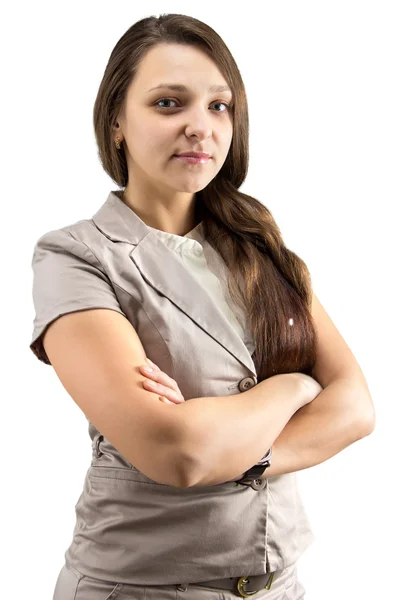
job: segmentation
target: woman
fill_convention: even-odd
[[[88,418],[93,456],[76,509],[76,527],[56,584],[53,600],[97,600],[153,598],[228,599],[258,594],[257,598],[300,600],[305,592],[297,578],[296,561],[314,540],[298,491],[295,473],[274,464],[273,443],[296,411],[313,401],[323,388],[316,379],[316,334],[311,314],[312,294],[309,272],[301,259],[286,248],[271,213],[259,201],[239,191],[248,169],[248,117],[245,89],[235,61],[220,36],[207,25],[189,16],[169,14],[142,19],[127,30],[111,53],[94,106],[94,129],[104,171],[123,189],[112,191],[94,216],[44,234],[36,244],[33,257],[35,318],[31,349],[42,362],[52,365],[66,390]],[[183,153],[207,153],[211,156],[188,160]],[[147,360],[156,368],[147,376],[142,368]]]

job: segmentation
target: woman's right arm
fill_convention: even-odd
[[[193,398],[174,407],[174,411],[178,410],[185,426],[182,436],[181,445],[184,449],[184,455],[188,457],[187,464],[191,465],[187,477],[188,487],[195,485],[215,485],[220,482],[232,480],[239,473],[243,473],[256,464],[272,445],[295,412],[311,401],[322,391],[322,387],[312,378],[301,373],[290,373],[273,376],[244,392],[231,396]]]

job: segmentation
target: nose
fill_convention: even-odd
[[[194,108],[186,113],[187,119],[185,127],[185,132],[188,137],[195,135],[200,139],[206,139],[212,135],[213,126],[211,122],[212,116],[201,108]]]

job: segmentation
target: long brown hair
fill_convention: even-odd
[[[213,180],[202,190],[196,193],[196,217],[203,220],[203,231],[208,242],[222,257],[228,268],[227,285],[232,301],[243,310],[247,320],[246,326],[252,337],[256,348],[252,356],[259,381],[280,373],[301,372],[310,375],[316,358],[316,334],[311,315],[312,290],[309,270],[303,260],[285,246],[279,229],[271,213],[261,202],[238,190],[247,175],[249,151],[249,131],[248,108],[244,84],[234,58],[221,38],[210,26],[192,17],[180,14],[163,14],[144,18],[130,27],[119,40],[112,51],[103,76],[94,105],[93,120],[100,161],[104,169],[119,186],[126,187],[128,182],[128,170],[124,147],[117,151],[113,138],[113,128],[124,102],[128,88],[141,60],[149,49],[159,43],[187,44],[199,48],[213,60],[233,91],[232,101],[233,135],[231,146],[224,164]]]

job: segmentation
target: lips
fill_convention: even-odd
[[[207,153],[201,152],[183,152],[185,153],[178,154],[175,156],[185,157],[183,156],[198,158],[200,159],[201,158],[205,159],[210,158],[211,155]]]

